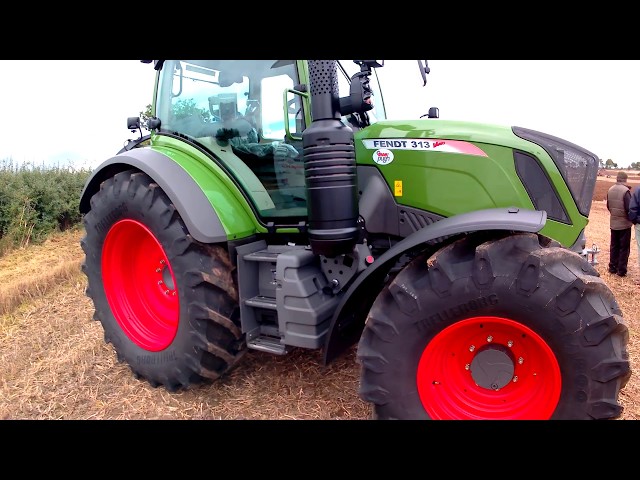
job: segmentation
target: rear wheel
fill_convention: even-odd
[[[622,412],[617,396],[631,375],[627,351],[628,331],[615,298],[593,267],[579,255],[535,234],[518,234],[484,241],[480,236],[469,236],[443,248],[430,257],[423,255],[413,260],[379,295],[371,309],[358,348],[358,360],[362,366],[360,396],[373,405],[375,418],[386,419],[603,419],[618,417]]]
[[[84,217],[85,236],[81,243],[86,256],[83,269],[88,279],[87,295],[94,301],[96,319],[102,323],[106,341],[113,344],[119,361],[127,362],[136,376],[146,379],[154,386],[162,385],[172,391],[205,381],[217,379],[234,366],[245,351],[246,344],[239,328],[238,296],[234,276],[234,270],[226,250],[222,246],[202,244],[192,239],[182,219],[164,192],[145,173],[126,171],[106,180],[91,200],[91,209]]]

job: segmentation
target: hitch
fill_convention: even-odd
[[[583,249],[582,253],[580,254],[592,265],[597,265],[598,263],[597,259],[597,255],[600,251],[600,250],[596,244],[594,242],[591,249],[586,249],[588,248]]]

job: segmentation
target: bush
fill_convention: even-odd
[[[32,164],[15,165],[9,160],[0,161],[0,255],[11,249],[25,246],[31,243],[41,243],[49,235],[58,231],[64,231],[81,223],[82,218],[78,208],[81,191],[91,171],[87,169],[77,169],[73,167],[38,167]]]

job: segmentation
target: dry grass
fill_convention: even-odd
[[[10,254],[0,257],[0,315],[9,312],[23,301],[43,295],[58,284],[73,277],[77,272],[81,265],[83,253],[80,249],[78,241],[80,230],[71,230],[48,239],[41,245],[17,249]]]
[[[110,345],[104,343],[101,325],[93,320],[91,303],[84,293],[86,280],[77,267],[83,256],[79,244],[82,232],[76,231],[58,237],[41,247],[30,247],[0,260],[0,304],[7,310],[15,294],[25,302],[0,316],[0,418],[7,419],[370,419],[370,407],[358,398],[359,371],[355,359],[355,347],[344,357],[326,367],[322,366],[321,352],[299,349],[283,357],[250,350],[238,367],[226,378],[217,383],[174,394],[135,379],[127,366],[118,363]],[[590,223],[586,230],[588,246],[595,242],[601,249],[596,268],[615,294],[629,326],[630,336],[629,352],[634,372],[640,360],[639,286],[633,285],[633,275],[640,275],[636,248],[633,242],[628,277],[611,276],[607,271],[609,234],[608,215],[604,201],[594,201]],[[621,396],[624,420],[640,419],[640,380],[633,374]]]

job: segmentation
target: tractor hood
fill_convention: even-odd
[[[489,158],[500,164],[501,169],[511,168],[514,164],[522,181],[527,174],[522,166],[517,165],[524,156],[539,162],[561,196],[563,188],[568,188],[581,215],[588,218],[600,161],[598,156],[582,147],[560,138],[530,129],[471,122],[434,119],[418,120],[389,120],[381,121],[354,133],[356,149],[373,151],[373,162],[370,155],[358,155],[366,163],[387,164],[400,152],[411,155],[416,159],[425,159],[436,153],[462,154],[471,155],[475,158]],[[442,168],[443,155],[431,158]],[[560,218],[561,221],[567,222],[567,218]]]

